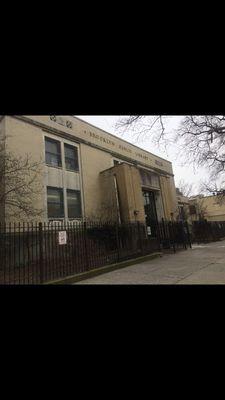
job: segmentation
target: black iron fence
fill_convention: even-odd
[[[192,223],[192,229],[191,234],[192,242],[202,243],[207,242],[217,241],[221,239],[225,238],[225,221],[217,222],[211,222],[204,220],[206,221],[196,221]]]
[[[162,218],[162,222],[158,223],[157,230],[158,230],[157,235],[159,239],[161,247],[162,250],[169,249],[173,249],[174,252],[179,249],[187,249],[189,246],[191,249],[191,239],[190,230],[189,226],[187,222],[181,222],[183,221],[178,222],[164,221]]]
[[[190,245],[190,238],[188,226],[182,223],[175,223],[163,221],[149,227],[140,223],[120,224],[88,222],[79,222],[70,224],[58,223],[53,225],[49,223],[29,224],[0,224],[0,284],[38,284],[58,279],[129,259],[148,254],[164,249],[175,251],[179,248],[186,248]]]

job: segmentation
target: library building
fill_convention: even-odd
[[[159,221],[163,218],[167,220],[172,220],[176,218],[177,208],[177,202],[173,171],[171,162],[148,152],[118,137],[104,131],[78,118],[72,116],[12,115],[8,116],[0,116],[0,138],[8,152],[22,158],[29,155],[30,159],[40,164],[40,172],[37,176],[38,184],[41,188],[35,196],[35,206],[42,212],[41,217],[30,217],[32,221],[36,220],[45,222],[62,220],[67,222],[83,220],[96,221],[107,221],[121,223],[140,222],[150,226],[152,221]],[[15,217],[10,220],[8,207],[13,207],[13,205],[5,205],[2,215],[6,222],[15,221]],[[29,222],[28,218],[24,216],[24,221]]]

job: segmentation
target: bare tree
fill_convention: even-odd
[[[209,181],[205,181],[201,183],[201,192],[207,195],[211,195],[215,196],[215,202],[220,205],[224,204],[225,200],[225,185],[223,180],[222,183],[219,184],[215,181],[211,180]]]
[[[167,122],[168,116],[157,115],[159,116],[134,116],[124,117],[118,122],[117,127],[119,129],[136,131],[138,141],[144,135],[150,137],[159,143],[164,142],[173,141],[180,144],[180,155],[184,157],[185,161],[191,163],[197,167],[202,166],[207,167],[209,171],[209,182],[213,182],[217,181],[219,177],[223,176],[225,168],[225,116],[221,115],[214,115],[196,116],[190,115],[182,117],[180,125],[176,131],[172,132],[167,130]],[[220,183],[215,192],[225,193],[225,180],[220,179]],[[215,191],[215,187],[211,187],[210,183],[208,183],[208,190]]]
[[[40,182],[39,176],[41,172],[41,161],[39,162],[32,161],[31,157],[27,155],[24,157],[18,156],[8,151],[5,147],[5,143],[2,139],[0,143],[0,206],[1,210],[6,210],[6,212],[0,213],[6,217],[19,217],[23,216],[30,217],[41,216],[44,211],[36,206],[37,198],[36,196],[42,192],[42,186]]]
[[[205,219],[207,214],[207,207],[204,201],[204,197],[203,195],[199,195],[190,199],[190,215],[192,218],[192,220],[194,215],[195,220],[199,220],[200,221]]]
[[[165,125],[166,117],[160,115],[158,116],[135,116],[121,117],[116,124],[116,129],[123,133],[129,131],[135,134],[137,141],[148,138],[151,134],[151,138],[159,144],[165,137],[166,133]]]
[[[114,203],[109,205],[103,203],[94,211],[96,212],[89,213],[88,217],[86,217],[86,221],[91,222],[89,221],[93,222],[94,221],[101,224],[108,223],[118,223],[118,212]]]
[[[189,210],[188,198],[191,194],[193,190],[193,184],[189,184],[184,181],[185,180],[181,180],[178,182],[178,186],[176,189],[177,198],[178,202],[178,206],[176,212],[177,216],[177,220],[183,220],[187,221],[188,220],[190,215]]]
[[[177,188],[180,193],[177,193],[185,197],[190,197],[193,193],[194,189],[194,185],[192,183],[190,184],[186,182],[182,179],[178,182],[178,188]]]

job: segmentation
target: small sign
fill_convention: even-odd
[[[67,244],[67,232],[65,231],[61,231],[57,233],[59,234],[58,237],[59,241],[59,245],[63,245]]]
[[[149,226],[147,226],[147,233],[150,237],[151,233],[151,227]]]

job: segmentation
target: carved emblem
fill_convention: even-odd
[[[55,122],[56,122],[56,116],[52,115],[54,116],[50,116],[50,119]]]
[[[50,120],[51,120],[58,124],[66,127],[70,129],[74,128],[73,127],[73,125],[71,121],[67,120],[65,120],[61,117],[59,117],[52,115],[51,117],[50,115]]]
[[[70,121],[66,121],[66,126],[71,129],[72,129],[72,122]]]

